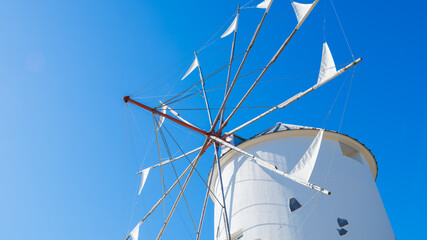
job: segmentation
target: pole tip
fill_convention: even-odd
[[[128,103],[130,97],[128,96],[124,96],[126,97],[123,97],[124,102],[127,103]]]

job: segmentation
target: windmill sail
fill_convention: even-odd
[[[296,15],[299,24],[302,20],[303,20],[312,6],[314,4],[303,4],[295,2],[292,2],[292,5]]]
[[[323,45],[322,55],[320,71],[319,72],[318,82],[316,83],[320,83],[326,80],[331,77],[335,74],[337,73],[336,67],[331,53],[327,43],[325,42]]]
[[[140,195],[144,185],[148,176],[150,169],[151,168],[148,168],[141,171],[141,181],[139,189],[138,195]]]
[[[270,5],[271,7],[272,0],[264,0],[264,1],[256,6],[256,8],[265,9],[269,9]]]
[[[238,22],[238,15],[237,15],[230,26],[229,27],[223,34],[221,37],[222,38],[223,38],[229,35],[236,30]]]
[[[158,129],[160,129],[163,124],[163,123],[165,119],[165,117],[161,116],[160,116]],[[161,112],[164,114],[166,114],[167,108],[166,104],[165,106],[164,104],[161,109]]]
[[[188,75],[192,73],[192,71],[199,66],[199,63],[197,58],[196,56],[192,64],[188,70],[182,78],[181,80],[184,80]]]
[[[317,158],[321,143],[323,136],[324,129],[323,131],[323,129],[319,131],[319,132],[308,149],[303,156],[289,174],[291,176],[295,178],[304,182],[308,182],[314,168]]]
[[[142,222],[138,223],[134,229],[133,229],[129,235],[132,239],[133,240],[138,240],[139,234],[139,230],[141,223]]]

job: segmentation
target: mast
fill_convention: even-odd
[[[219,156],[219,147],[217,143],[214,143],[215,152],[214,157],[214,161],[216,161],[217,168],[221,190],[223,203],[223,207],[224,215],[223,213],[224,224],[227,234],[227,239],[230,240],[231,240],[228,217],[227,212],[225,198],[224,187],[222,177],[222,173]]]
[[[212,119],[210,111],[210,108],[208,100],[205,89],[205,83],[202,71],[199,63],[197,66],[199,70],[199,74],[201,81],[202,88],[203,94],[205,101],[205,106],[206,104],[209,120],[209,121],[212,127]],[[198,53],[194,52],[195,58],[198,62],[197,54]]]
[[[193,125],[180,120],[163,113],[153,108],[151,108],[130,98],[129,96],[126,96],[122,99],[127,103],[129,102],[144,109],[148,111],[166,118],[173,121],[178,124],[188,128],[203,135],[207,136],[210,134],[209,133]]]
[[[147,217],[151,215],[158,206],[163,202],[166,197],[173,189],[185,175],[191,168],[190,174],[191,173],[192,174],[201,156],[202,156],[204,152],[207,148],[209,144],[209,140],[207,139],[206,139],[203,145],[201,150],[197,156],[178,178],[172,185],[165,193],[156,203],[138,224],[140,224],[144,222],[147,218]],[[129,239],[130,235],[129,235],[125,240]],[[192,175],[189,174],[189,176],[187,176],[187,178]]]
[[[270,8],[273,1],[274,0],[271,0],[268,7],[267,7],[261,20],[257,27],[257,28],[246,51],[242,61],[239,67],[228,91],[222,103],[219,111],[214,121],[213,126],[215,127],[218,122],[221,115],[220,113],[224,111],[225,109],[225,105],[228,99],[237,79],[249,53],[254,44],[256,39]],[[211,131],[213,130],[212,128]]]
[[[269,114],[278,109],[281,109],[289,105],[307,94],[311,92],[330,81],[340,75],[346,71],[350,68],[354,66],[362,60],[362,58],[358,58],[358,59],[336,72],[334,75],[327,79],[322,82],[316,84],[310,88],[303,92],[301,92],[295,95],[289,99],[274,107],[261,114],[258,116],[234,129],[226,133],[226,135],[229,135],[247,126],[256,121]]]
[[[235,43],[237,32],[238,24],[237,22],[236,28],[233,35],[233,39],[231,51],[229,65],[227,76],[226,86],[225,89],[224,98],[226,97],[228,90],[229,86],[229,82],[231,73],[232,64],[234,57]],[[222,111],[220,112],[221,116],[221,119],[220,124],[222,124],[224,115],[224,112]],[[237,15],[237,19],[239,19],[240,4],[239,6],[238,4]],[[227,105],[224,105],[224,109],[226,106]]]
[[[280,48],[273,57],[261,73],[255,81],[250,88],[237,105],[221,126],[219,130],[220,132],[226,126],[228,122],[231,118],[236,112],[246,99],[263,76],[269,68],[277,59],[293,37],[300,27],[305,20],[311,12],[318,2],[320,0],[315,0],[315,1],[311,6],[307,13],[305,15],[299,22],[290,35],[285,41]]]
[[[208,182],[208,188],[206,192],[204,202],[200,219],[199,224],[198,230],[197,233],[196,240],[199,240],[204,220],[206,209],[209,197],[209,192],[211,191],[212,175],[210,175]],[[214,169],[215,161],[213,161],[213,165],[212,165],[211,169]]]
[[[201,81],[202,85],[202,89],[208,114],[210,124],[212,131],[215,127],[213,124],[211,115],[210,110],[210,108],[208,100],[205,89],[205,84],[203,76],[200,65],[200,63],[199,62],[198,67]],[[228,223],[228,219],[226,207],[224,190],[223,185],[222,178],[220,178],[221,188],[222,197],[223,201],[223,210],[225,214],[224,215],[225,228],[227,232],[227,239],[230,240],[230,231]],[[216,160],[218,168],[218,171],[221,172],[218,151],[218,147],[215,143],[215,153],[214,160]],[[195,57],[197,60],[197,55],[194,51]],[[178,201],[180,196],[180,194],[177,200]]]
[[[195,157],[194,164],[192,164],[188,167],[192,166],[192,167],[178,195],[166,220],[156,239],[157,240],[159,240],[163,234],[165,229],[167,226],[173,214],[180,199],[183,195],[184,191],[185,190],[188,183],[200,159],[203,154],[203,153],[201,150],[196,158]],[[209,142],[209,139],[206,139],[203,145],[203,149],[205,149]],[[179,178],[177,181],[179,182]]]

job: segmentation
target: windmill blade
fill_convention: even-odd
[[[190,177],[195,168],[199,160],[207,148],[210,141],[206,139],[203,145],[201,150],[197,156],[182,173],[178,178],[172,185],[165,193],[156,203],[144,217],[139,223],[140,224],[146,220],[154,211],[164,200],[170,193],[179,182],[186,174],[191,168],[191,170],[189,174]],[[130,236],[130,235],[125,239],[127,240]]]
[[[270,109],[245,123],[226,133],[226,135],[228,135],[232,134],[241,129],[251,124],[265,116],[275,111],[276,110],[281,109],[289,105],[307,94],[311,92],[330,81],[343,73],[349,69],[354,66],[362,60],[362,58],[359,58],[353,62],[338,71],[332,76],[325,80],[316,84],[312,87],[303,92],[301,92],[295,95],[287,100],[276,106]]]
[[[232,117],[240,107],[247,98],[254,88],[270,67],[278,58],[300,27],[310,13],[316,5],[317,4],[319,0],[315,0],[313,4],[311,4],[306,14],[303,18],[297,25],[289,36],[283,43],[279,49],[268,63],[249,89],[242,98],[237,105],[230,114],[221,126],[219,131],[221,132],[222,130],[228,123]]]
[[[239,67],[231,83],[230,87],[227,92],[225,97],[224,98],[219,111],[218,112],[213,123],[210,131],[213,131],[217,124],[220,118],[224,113],[226,105],[227,102],[233,88],[245,62],[249,53],[253,46],[260,30],[268,13],[273,0],[271,0],[270,3],[269,7],[267,8],[266,9],[261,20],[256,29],[252,37],[252,39],[246,51],[242,61],[239,66]]]
[[[225,88],[224,99],[225,99],[229,90],[229,86],[231,73],[232,64],[234,59],[234,55],[235,47],[237,32],[237,24],[234,32],[232,45],[231,49],[230,60],[229,60],[226,84]],[[221,120],[221,124],[222,124],[224,115],[224,112],[220,110],[218,113],[220,116]],[[240,13],[240,6],[239,4],[237,11],[236,18],[238,18]],[[216,125],[216,120],[214,124]]]

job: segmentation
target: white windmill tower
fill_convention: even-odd
[[[222,176],[228,215],[231,239],[339,239],[344,236],[348,239],[394,239],[394,235],[375,183],[377,168],[374,156],[364,145],[349,136],[325,130],[280,123],[248,140],[242,142],[234,137],[235,142],[240,152],[230,150],[221,156]],[[227,239],[222,215],[223,208],[216,203],[215,208],[215,239]],[[297,182],[319,184],[331,191],[332,195],[322,196],[326,191],[319,193],[301,185]],[[221,193],[218,172],[212,170],[214,191],[217,195]],[[285,174],[297,181],[292,181],[282,176]]]
[[[376,160],[369,149],[355,139],[339,133],[322,129],[279,123],[249,139],[243,139],[234,133],[278,109],[282,109],[340,75],[360,62],[360,58],[337,70],[327,43],[323,44],[321,66],[317,83],[305,91],[301,92],[249,121],[227,132],[222,131],[268,69],[277,59],[319,1],[315,0],[312,4],[292,3],[298,22],[295,28],[261,72],[252,85],[230,114],[224,119],[224,112],[227,101],[273,1],[266,0],[256,7],[266,10],[244,55],[234,78],[230,79],[231,64],[234,60],[234,47],[238,24],[239,10],[230,26],[220,38],[234,33],[225,95],[216,117],[211,115],[205,87],[205,81],[196,52],[193,63],[181,79],[184,79],[197,68],[199,72],[201,89],[209,115],[210,130],[203,130],[186,120],[169,106],[175,102],[169,100],[154,108],[149,107],[127,96],[123,101],[133,104],[160,116],[155,131],[161,131],[162,124],[167,119],[203,135],[205,140],[202,146],[179,157],[169,159],[139,172],[141,176],[140,193],[151,169],[171,163],[192,153],[198,152],[197,156],[168,189],[163,191],[162,196],[128,235],[126,239],[138,240],[140,226],[164,200],[176,185],[180,187],[179,193],[171,208],[157,237],[161,238],[201,157],[209,146],[215,146],[215,163],[208,176],[206,196],[195,237],[199,240],[209,196],[222,201],[214,201],[214,238],[219,240],[256,239],[264,240],[295,239],[395,239],[394,234],[375,183],[377,172]]]

